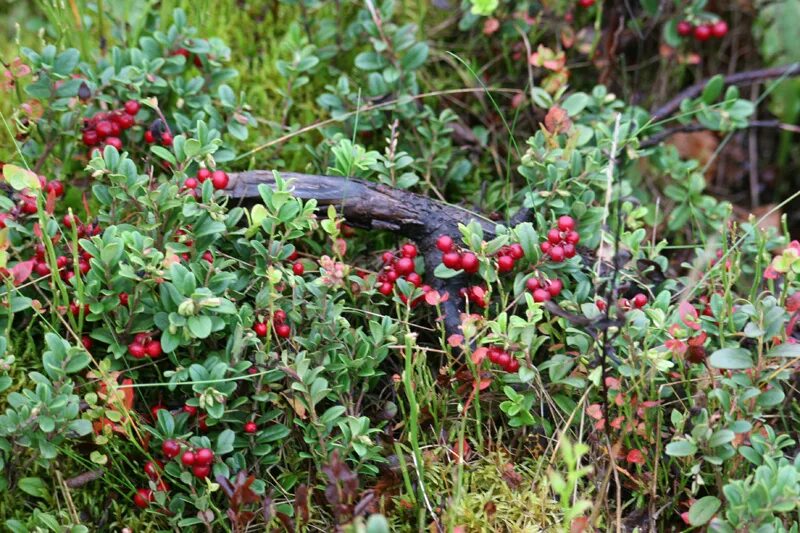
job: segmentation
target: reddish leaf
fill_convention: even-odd
[[[35,260],[32,259],[27,261],[23,261],[18,263],[9,269],[9,271],[13,277],[14,285],[17,286],[21,284],[29,278],[35,265]]]

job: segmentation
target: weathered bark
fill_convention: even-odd
[[[495,224],[464,209],[437,201],[418,194],[354,178],[281,172],[281,178],[292,180],[291,188],[296,197],[306,200],[314,199],[322,209],[332,204],[349,224],[359,228],[387,230],[414,241],[423,255],[425,261],[427,282],[436,290],[449,292],[449,299],[442,304],[447,334],[456,333],[460,330],[460,289],[468,284],[466,276],[462,275],[445,280],[433,276],[434,269],[441,260],[441,253],[436,247],[436,240],[441,235],[459,236],[458,224],[466,224],[473,220],[481,225],[486,239],[495,236]],[[243,201],[259,199],[258,186],[262,184],[274,186],[275,180],[272,171],[256,170],[230,174],[230,182],[227,189],[231,197]]]

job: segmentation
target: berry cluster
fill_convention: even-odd
[[[547,301],[559,295],[563,288],[563,282],[559,279],[554,279],[550,280],[546,279],[541,279],[537,276],[533,276],[527,280],[526,285],[527,289],[532,293],[534,301],[539,303]]]
[[[519,361],[506,351],[496,347],[492,347],[488,349],[487,356],[490,362],[503,368],[506,372],[513,373],[518,371],[520,367]]]
[[[498,272],[502,273],[512,271],[516,262],[524,257],[524,252],[522,247],[519,243],[514,243],[508,246],[504,246],[496,253]]]
[[[200,448],[194,451],[190,450],[185,450],[181,456],[180,461],[184,466],[192,468],[192,472],[195,477],[203,479],[209,475],[214,458],[214,454],[212,450],[208,448]],[[170,450],[171,454],[174,450],[174,454],[170,458],[177,456],[180,451],[177,442],[171,440],[175,444]],[[165,444],[170,441],[165,441]]]
[[[559,217],[556,228],[550,229],[547,234],[547,240],[540,243],[540,248],[543,253],[549,256],[552,261],[558,263],[575,256],[576,254],[576,246],[580,241],[580,234],[575,230],[576,224],[573,218],[567,215]]]
[[[82,136],[83,143],[92,150],[99,145],[113,146],[118,150],[122,150],[123,144],[120,137],[123,132],[133,127],[136,123],[135,117],[140,109],[140,103],[134,100],[128,100],[121,109],[108,112],[99,112],[84,121]]]
[[[418,253],[417,247],[413,244],[408,243],[403,245],[399,251],[399,255],[390,251],[384,252],[382,256],[383,267],[377,278],[378,286],[378,291],[385,296],[389,295],[393,292],[397,279],[402,278],[417,287],[422,287],[422,278],[416,271],[416,265],[414,259]]]
[[[437,240],[436,246],[442,253],[442,263],[447,267],[454,270],[462,270],[469,274],[473,274],[477,272],[479,267],[479,261],[477,256],[473,253],[469,251],[465,252],[457,249],[453,240],[449,235],[442,235]]]
[[[162,354],[162,348],[160,340],[154,339],[153,340],[151,332],[140,332],[135,335],[133,342],[128,345],[128,352],[133,358],[140,359],[147,357],[152,358],[159,358]]]
[[[257,322],[253,325],[253,329],[258,337],[264,338],[268,335],[270,327],[270,323],[274,326],[275,334],[281,338],[289,338],[291,334],[291,329],[289,325],[285,323],[287,316],[286,312],[280,309],[275,311],[272,317],[272,320],[267,319]]]
[[[677,23],[677,33],[683,37],[693,36],[694,39],[699,42],[704,42],[708,40],[712,37],[717,38],[723,38],[728,32],[729,28],[727,23],[723,19],[719,19],[715,22],[695,25],[685,19]]]
[[[199,168],[195,177],[189,177],[184,181],[182,190],[188,191],[197,198],[200,195],[196,188],[200,187],[203,182],[210,179],[213,186],[216,190],[221,190],[226,188],[229,183],[229,177],[226,172],[219,170],[210,171],[208,168]]]

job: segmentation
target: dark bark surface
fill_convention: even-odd
[[[446,329],[449,334],[460,332],[460,289],[468,284],[466,277],[461,275],[445,280],[434,277],[432,273],[441,260],[441,253],[436,247],[436,240],[441,235],[459,236],[458,224],[465,224],[474,221],[480,224],[487,239],[494,237],[496,228],[493,223],[459,207],[439,202],[418,194],[354,178],[281,172],[281,179],[292,180],[291,186],[294,196],[306,200],[314,199],[322,209],[332,204],[351,226],[367,229],[391,231],[416,243],[425,260],[427,282],[436,290],[449,292],[449,299],[442,304]],[[256,201],[260,198],[257,187],[262,184],[274,186],[275,180],[272,171],[256,170],[230,174],[230,182],[227,189],[231,197],[243,202]]]

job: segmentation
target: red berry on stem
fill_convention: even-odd
[[[276,334],[280,337],[283,338],[287,338],[289,337],[291,333],[291,329],[289,325],[284,324],[280,324],[275,327]]]
[[[27,199],[23,201],[21,208],[24,214],[33,214],[37,213],[38,209],[37,205],[35,201],[31,199]]]
[[[386,296],[390,295],[393,289],[393,284],[389,282],[383,282],[378,289],[379,292],[385,296]]]
[[[173,142],[173,137],[171,133],[169,132],[163,132],[161,135],[161,144],[165,146],[172,146]]]
[[[514,261],[513,257],[504,255],[505,256],[501,256],[497,259],[498,267],[498,272],[507,272],[512,270],[514,266]]]
[[[184,188],[189,189],[194,189],[198,187],[199,183],[197,179],[196,178],[188,177],[184,182]]]
[[[82,135],[82,139],[83,143],[87,146],[92,146],[96,145],[99,141],[99,137],[97,133],[94,129],[90,129],[84,131]]]
[[[551,295],[546,289],[538,288],[533,291],[533,298],[535,302],[540,303],[551,300]]]
[[[89,336],[85,335],[81,337],[82,345],[83,345],[87,351],[91,350],[92,344],[92,340]]]
[[[648,299],[646,295],[642,293],[638,293],[632,298],[631,303],[637,308],[641,308],[648,304]]]
[[[95,130],[99,138],[106,138],[112,134],[112,123],[106,120],[102,120],[97,123],[95,127]]]
[[[563,288],[563,282],[559,279],[552,279],[547,286],[547,290],[552,297],[558,296]]]
[[[187,451],[182,454],[181,459],[181,463],[185,466],[191,466],[196,462],[196,458],[194,453],[191,451]]]
[[[696,41],[702,42],[706,41],[711,37],[712,31],[710,25],[700,25],[696,27],[695,26],[693,35]]]
[[[438,237],[436,244],[437,248],[444,253],[449,252],[453,249],[454,245],[454,241],[450,236],[446,235],[442,235]]]
[[[163,454],[167,457],[171,459],[177,456],[180,452],[180,446],[174,439],[168,439],[163,442],[161,447]]]
[[[562,262],[565,258],[565,249],[561,246],[554,246],[548,251],[552,261],[557,262]]]
[[[684,37],[688,36],[692,33],[693,29],[692,24],[685,20],[681,20],[683,21],[678,22],[677,27],[676,27],[678,35]]]
[[[292,269],[294,274],[300,276],[304,274],[304,266],[302,262],[298,261],[293,264]]]
[[[194,465],[192,471],[194,476],[201,479],[207,478],[210,472],[210,467],[206,465]]]
[[[201,465],[209,465],[213,462],[214,454],[212,450],[208,448],[201,448],[196,451],[195,456],[195,460],[196,464]]]
[[[559,230],[565,232],[574,230],[575,226],[575,220],[570,216],[565,215],[560,217],[559,217],[557,225]]]
[[[145,350],[148,356],[152,358],[156,358],[162,355],[162,348],[161,344],[159,340],[152,340],[145,345]]]
[[[191,416],[194,416],[197,412],[197,408],[198,407],[187,404],[185,404],[182,409],[183,411],[184,412]]]
[[[507,365],[506,364],[505,370],[510,373],[515,373],[519,370],[520,366],[520,365],[519,361],[515,358],[511,358],[511,359]]]
[[[462,266],[462,256],[457,252],[451,251],[443,254],[442,259],[442,263],[447,267],[454,270],[459,270]]]
[[[155,137],[153,133],[149,130],[148,130],[144,132],[144,141],[149,144],[153,144],[155,141]]]
[[[257,430],[257,426],[255,422],[251,421],[248,422],[244,424],[244,431],[249,434],[254,434]]]
[[[499,366],[504,367],[508,365],[511,359],[511,356],[506,352],[502,352],[496,357],[496,362]]]
[[[144,509],[148,507],[150,502],[153,500],[153,494],[152,490],[142,488],[138,489],[134,497],[134,503],[138,508]]]
[[[401,275],[405,275],[410,273],[414,271],[414,261],[407,257],[401,257],[397,262],[395,266],[396,271]]]
[[[575,256],[576,254],[575,246],[569,243],[567,243],[563,245],[564,253],[564,254],[566,258],[571,258]]]
[[[155,480],[160,476],[160,467],[155,462],[151,461],[147,461],[144,466],[144,472],[150,479]]]
[[[477,272],[479,267],[479,261],[477,257],[474,253],[468,252],[461,255],[461,268],[467,273],[473,274]]]
[[[268,328],[267,324],[262,322],[258,322],[253,325],[253,329],[255,333],[259,337],[266,337],[268,333]]]
[[[539,288],[540,284],[538,279],[535,277],[530,277],[526,282],[526,286],[529,291],[534,291]]]
[[[716,38],[721,38],[725,36],[728,32],[728,25],[726,21],[720,19],[712,25],[711,30],[712,35]]]
[[[52,192],[56,197],[61,197],[64,193],[64,186],[62,182],[56,180],[49,182],[45,188],[48,193]]]
[[[416,257],[417,253],[417,249],[415,245],[411,244],[404,244],[401,248],[401,252],[402,256],[408,258],[412,259]]]
[[[509,252],[512,257],[517,260],[524,258],[524,251],[522,247],[519,243],[515,243],[509,246]]]
[[[49,274],[50,274],[50,269],[49,265],[45,262],[40,262],[36,264],[35,269],[34,269],[37,275],[41,276],[45,276]]]
[[[561,233],[558,229],[552,228],[554,229],[549,230],[547,234],[547,238],[550,243],[554,245],[560,244],[562,241]]]
[[[124,107],[125,113],[132,116],[136,115],[140,109],[140,105],[138,101],[133,100],[129,100],[125,102]]]
[[[146,354],[145,349],[143,345],[138,343],[132,343],[128,345],[128,351],[131,356],[138,359],[143,358]]]
[[[574,231],[569,231],[565,236],[565,240],[566,242],[571,244],[576,245],[580,242],[580,236],[578,232]]]
[[[211,178],[212,183],[215,189],[219,190],[224,189],[228,186],[229,178],[225,171],[217,170],[212,173]]]
[[[212,172],[206,168],[199,168],[196,175],[197,180],[201,183],[210,178],[212,174]]]
[[[420,287],[422,283],[422,279],[420,275],[415,272],[411,272],[406,276],[406,280],[410,283],[414,285],[416,287]]]

